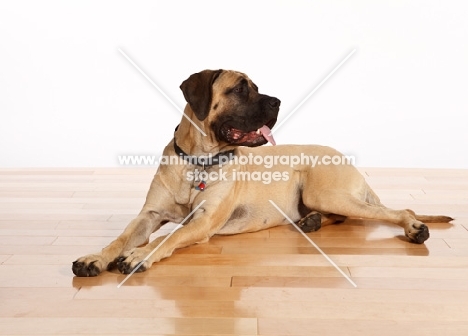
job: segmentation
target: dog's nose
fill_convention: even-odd
[[[281,101],[278,99],[274,97],[273,97],[269,100],[269,104],[271,108],[278,108],[280,105]]]

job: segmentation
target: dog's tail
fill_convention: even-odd
[[[415,212],[407,208],[407,212],[408,211],[414,215],[416,219],[424,223],[448,223],[454,220],[454,218],[448,216],[440,215],[418,215],[414,213]]]
[[[453,218],[448,216],[440,215],[434,215],[436,216],[428,215],[415,215],[416,219],[424,223],[448,223],[455,219]]]

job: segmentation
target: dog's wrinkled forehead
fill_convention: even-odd
[[[247,75],[241,72],[232,70],[223,70],[221,74],[218,77],[213,84],[213,93],[223,93],[230,89],[235,87],[244,82],[246,83],[257,91],[258,89],[257,87]]]

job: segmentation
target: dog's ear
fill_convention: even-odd
[[[193,74],[180,85],[180,87],[187,102],[190,106],[199,120],[203,121],[207,116],[209,112],[212,98],[212,86],[217,77],[218,77],[223,70],[205,70],[198,73]]]

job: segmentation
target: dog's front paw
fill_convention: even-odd
[[[99,275],[102,271],[106,268],[107,264],[101,256],[96,254],[93,254],[82,257],[78,259],[72,263],[72,270],[75,275],[81,277],[91,277]]]
[[[413,242],[419,244],[421,244],[425,242],[430,236],[428,228],[425,224],[419,222],[415,222],[407,229],[405,233],[408,238]]]
[[[137,248],[128,252],[116,259],[115,263],[119,271],[124,274],[129,274],[136,269],[135,273],[136,272],[143,272],[150,268],[152,263],[146,259],[149,254]]]

